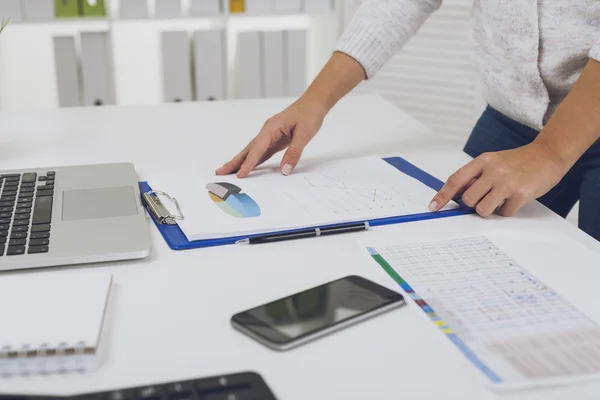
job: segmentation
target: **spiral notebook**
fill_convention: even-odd
[[[58,274],[45,272],[31,274],[3,276],[0,280],[0,319],[2,326],[0,330],[0,376],[13,375],[79,371],[88,372],[94,370],[98,365],[98,355],[107,307],[112,285],[112,275],[104,273],[62,273]]]

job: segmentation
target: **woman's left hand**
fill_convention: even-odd
[[[470,162],[451,175],[443,187],[434,197],[429,207],[431,211],[438,211],[450,201],[460,197],[467,206],[474,208],[480,216],[487,217],[496,211],[503,216],[512,216],[520,209],[528,203],[544,195],[560,181],[569,169],[550,147],[541,141],[535,141],[528,145],[515,149],[483,154]]]

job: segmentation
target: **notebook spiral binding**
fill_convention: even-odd
[[[63,342],[59,343],[55,348],[51,348],[48,343],[42,343],[37,349],[33,349],[30,345],[26,344],[18,348],[11,346],[3,346],[0,350],[0,377],[8,377],[18,375],[29,375],[33,373],[46,374],[53,372],[64,373],[72,371],[84,371],[84,364],[83,359],[86,355],[86,343],[82,341],[73,346]]]
[[[148,208],[153,216],[159,224],[175,225],[177,220],[183,220],[184,218],[177,199],[165,192],[154,190],[143,193],[143,199]],[[174,203],[178,214],[172,214],[162,202],[158,196],[161,195]]]

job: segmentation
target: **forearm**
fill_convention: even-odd
[[[351,20],[336,44],[336,50],[349,55],[358,61],[366,71],[367,78],[374,76],[414,35],[432,13],[440,7],[442,0],[363,0],[361,5]]]
[[[343,97],[347,94],[363,80],[372,77],[412,36],[420,27],[430,14],[440,6],[442,0],[364,0],[336,45],[334,54],[314,81],[299,101],[316,107],[325,114]]]
[[[569,94],[562,103],[536,139],[535,143],[546,145],[556,156],[558,161],[566,173],[594,142],[600,138],[600,62],[591,59]]]
[[[347,94],[362,81],[367,77],[361,64],[346,54],[335,52],[302,96],[299,101],[311,104],[316,107],[325,115],[342,98]]]

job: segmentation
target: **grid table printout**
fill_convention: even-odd
[[[526,270],[484,235],[455,239],[393,246],[368,247],[369,255],[381,265],[432,321],[458,348],[467,359],[482,372],[489,386],[501,389],[511,389],[531,386],[563,384],[600,377],[600,326]]]

